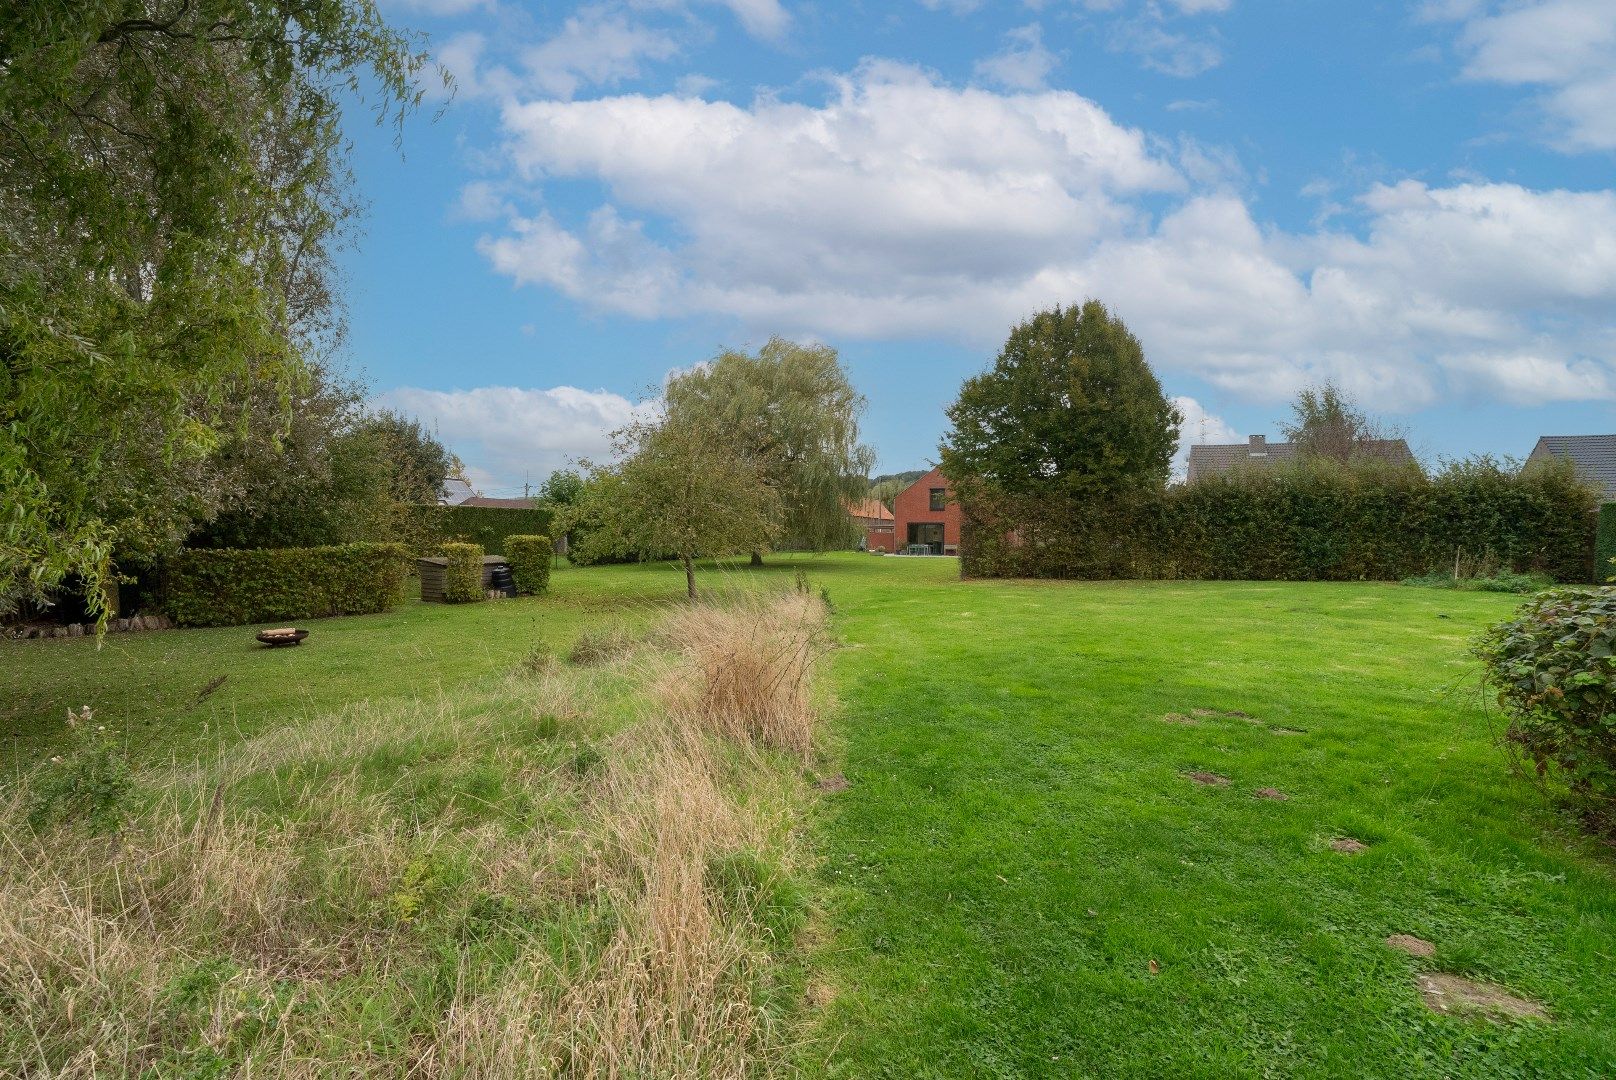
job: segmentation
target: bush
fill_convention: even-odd
[[[443,540],[479,544],[488,553],[501,554],[509,558],[508,539],[513,536],[550,535],[553,515],[550,510],[538,507],[520,508],[465,506],[435,507],[436,525]]]
[[[486,599],[483,584],[483,566],[484,550],[480,545],[465,543],[451,542],[443,545],[443,553],[447,560],[444,585],[444,598],[447,603],[459,603],[479,601]]]
[[[178,623],[197,626],[228,625],[386,611],[402,598],[408,552],[404,545],[392,543],[359,543],[324,547],[240,550],[230,549],[185,549],[163,567],[161,590],[163,606]]]
[[[94,726],[91,709],[85,705],[79,713],[68,710],[68,726],[78,736],[76,749],[64,756],[54,756],[32,777],[28,791],[28,822],[37,831],[59,824],[82,824],[95,833],[109,831],[121,824],[127,803],[134,789],[133,776],[126,759],[103,726]]]
[[[1521,574],[1506,570],[1499,570],[1485,576],[1456,578],[1447,572],[1434,572],[1404,579],[1402,584],[1407,586],[1526,595],[1530,595],[1550,587],[1555,583],[1543,574]]]
[[[1616,540],[1616,503],[1604,503],[1599,507],[1597,521],[1595,544],[1595,581],[1600,582],[1612,581],[1616,571]]]
[[[1272,580],[1400,580],[1453,567],[1456,557],[1487,558],[1511,572],[1544,574],[1557,581],[1588,582],[1593,576],[1594,496],[1578,482],[1568,463],[1551,463],[1517,473],[1485,458],[1451,465],[1429,478],[1415,468],[1321,463],[1260,471],[1247,470],[1160,490],[1102,499],[1016,498],[967,481],[954,484],[965,516],[961,571],[968,577],[1165,578]]]
[[[504,555],[511,568],[517,591],[522,594],[538,594],[547,591],[550,576],[553,548],[549,537],[541,535],[513,535],[506,538]]]
[[[1486,677],[1510,721],[1505,738],[1530,761],[1538,778],[1558,777],[1597,824],[1609,829],[1616,821],[1616,662],[1616,588],[1551,590],[1522,607],[1513,618],[1490,629],[1476,649],[1486,668]]]

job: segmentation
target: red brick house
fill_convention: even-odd
[[[925,545],[936,555],[957,555],[959,551],[962,515],[948,482],[938,469],[933,469],[896,496],[893,502],[893,512],[897,550],[901,552],[913,544]]]
[[[877,550],[891,553],[895,551],[894,516],[879,499],[867,499],[848,505],[848,511],[854,522],[864,531],[865,545],[868,550]]]

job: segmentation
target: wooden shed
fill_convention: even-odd
[[[443,602],[447,560],[443,557],[428,557],[415,560],[421,585],[421,600],[426,601]],[[495,568],[507,565],[507,559],[501,555],[484,555],[483,559],[482,584],[485,591],[491,587],[491,580]]]

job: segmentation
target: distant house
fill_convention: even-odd
[[[458,505],[472,507],[515,509],[529,510],[534,509],[536,504],[534,498],[499,498],[474,495],[461,501]]]
[[[1209,476],[1225,474],[1242,468],[1269,468],[1276,464],[1294,460],[1299,452],[1293,443],[1270,443],[1263,435],[1252,435],[1246,443],[1226,444],[1197,444],[1190,447],[1186,480],[1192,482]],[[1368,441],[1359,445],[1355,452],[1362,457],[1377,459],[1393,465],[1417,464],[1404,438]]]
[[[461,477],[450,477],[445,480],[440,496],[440,505],[459,505],[474,496],[474,490],[469,482]]]
[[[894,529],[898,550],[903,551],[915,545],[923,545],[934,555],[957,555],[959,551],[962,513],[948,482],[939,469],[932,469],[895,497],[893,503]]]
[[[866,499],[848,505],[848,511],[855,524],[864,531],[865,549],[884,551],[890,553],[895,550],[895,527],[893,514],[879,499]]]
[[[1616,502],[1616,434],[1606,435],[1563,436],[1541,436],[1528,457],[1528,462],[1555,459],[1570,460],[1581,478],[1600,490],[1602,502]]]

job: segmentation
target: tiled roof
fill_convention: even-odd
[[[858,502],[852,502],[848,504],[848,512],[852,517],[875,521],[893,521],[893,515],[879,499],[866,499]]]
[[[535,508],[535,500],[531,498],[499,498],[480,496],[472,496],[457,504],[462,506],[492,508],[531,509]]]
[[[1295,459],[1297,451],[1293,443],[1267,442],[1262,436],[1254,436],[1245,443],[1191,445],[1186,478],[1191,481],[1206,476],[1223,474],[1240,467],[1267,468],[1276,463]],[[1404,439],[1367,441],[1358,448],[1357,454],[1380,459],[1391,464],[1411,464],[1415,460]]]
[[[1576,436],[1541,436],[1528,459],[1539,460],[1547,456],[1568,459],[1573,462],[1579,476],[1599,487],[1606,501],[1616,501],[1616,434]]]

